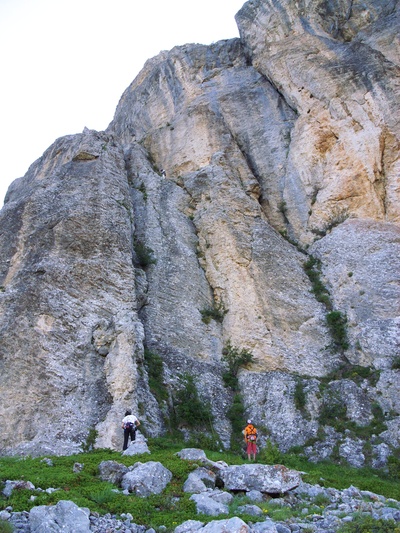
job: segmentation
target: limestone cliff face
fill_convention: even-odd
[[[274,2],[247,2],[236,17],[246,52],[255,68],[269,79],[298,114],[288,157],[289,172],[284,176],[283,197],[286,202],[291,232],[305,243],[313,240],[309,233],[323,230],[339,218],[348,217],[371,218],[378,221],[399,221],[399,177],[398,142],[399,136],[398,61],[399,55],[397,2],[389,1],[379,2],[334,2],[316,1],[308,3],[281,0],[277,9]],[[385,40],[379,31],[385,26]]]
[[[107,436],[101,443],[112,445],[112,434],[109,418],[119,417],[121,410],[136,403],[137,360],[143,352],[143,327],[137,316],[134,273],[132,265],[132,226],[130,216],[131,207],[123,157],[120,147],[103,134],[88,132],[58,140],[29,170],[24,178],[14,184],[8,194],[8,200],[1,213],[1,280],[1,377],[0,400],[2,407],[1,449],[23,443],[22,449],[27,453],[46,452],[50,442],[59,442],[60,451],[77,449],[86,436],[87,429],[99,423],[109,425]]]
[[[211,402],[216,428],[225,444],[229,441],[230,425],[226,417],[232,395],[223,387],[221,357],[226,342],[253,352],[255,363],[240,375],[241,390],[258,391],[245,398],[246,413],[264,426],[283,449],[317,435],[320,411],[330,395],[319,395],[318,381],[345,362],[382,371],[380,382],[371,388],[367,382],[356,393],[344,380],[333,384],[331,389],[355,399],[347,407],[349,417],[366,426],[373,419],[371,404],[377,401],[389,415],[385,443],[399,446],[399,390],[394,384],[390,409],[382,390],[399,377],[391,367],[399,354],[399,130],[397,2],[302,2],[249,0],[236,16],[241,38],[209,45],[183,45],[149,60],[122,97],[107,132],[88,131],[57,140],[21,179],[12,184],[0,217],[1,245],[0,296],[0,361],[1,447],[5,453],[70,453],[80,448],[92,427],[98,431],[97,446],[119,448],[119,423],[125,407],[134,407],[150,434],[162,434],[167,406],[158,403],[150,391],[143,356],[144,347],[163,357],[165,383],[171,398],[182,373],[194,374],[201,399]],[[320,277],[330,295],[330,308],[347,317],[347,348],[334,349],[326,318],[327,306],[317,300],[303,265],[312,256],[320,261]],[[306,392],[306,412],[296,409],[294,393],[300,375]],[[202,321],[205,310],[220,309],[221,320]]]
[[[251,66],[247,67],[239,39],[208,47],[193,46],[176,49],[151,61],[123,96],[109,131],[121,138],[128,155],[130,177],[137,188],[145,184],[147,197],[136,223],[138,229],[142,227],[143,238],[153,251],[158,262],[149,272],[149,301],[143,311],[147,340],[156,350],[163,346],[166,353],[178,350],[184,355],[218,361],[223,341],[229,339],[237,346],[245,346],[253,352],[257,360],[255,368],[295,370],[316,375],[323,374],[335,364],[335,357],[326,357],[325,346],[329,344],[322,308],[310,292],[310,285],[302,267],[305,256],[281,237],[270,225],[260,202],[261,188],[253,173],[248,158],[255,158],[254,166],[271,164],[268,173],[272,182],[275,172],[282,173],[285,167],[289,136],[295,116],[279,95]],[[166,169],[166,176],[143,177],[132,147],[132,137],[147,149],[156,167]],[[226,312],[222,327],[214,323],[207,327],[201,320],[201,310],[220,305]]]

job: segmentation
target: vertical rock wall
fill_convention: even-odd
[[[26,176],[13,185],[1,214],[3,235],[1,257],[1,343],[0,402],[2,406],[1,449],[8,451],[18,450],[27,453],[60,453],[78,450],[87,437],[89,429],[98,427],[101,446],[116,446],[122,409],[136,404],[136,360],[142,358],[143,329],[136,312],[134,273],[132,263],[132,239],[131,208],[122,152],[109,136],[87,131],[82,134],[58,140],[30,169]]]
[[[289,160],[283,195],[287,207],[290,233],[303,243],[313,242],[312,233],[321,232],[350,216],[395,222],[399,220],[399,98],[399,69],[391,52],[370,36],[367,40],[365,32],[385,26],[386,39],[393,43],[392,51],[398,47],[398,7],[396,2],[342,2],[300,2],[259,0],[246,3],[236,18],[244,47],[255,68],[269,79],[298,114],[290,145]]]
[[[323,404],[331,397],[319,389],[320,380],[345,362],[383,372],[378,382],[338,380],[325,389],[345,396],[348,420],[373,423],[372,402],[378,402],[386,419],[385,443],[396,446],[399,420],[395,363],[398,356],[399,249],[399,73],[397,49],[398,3],[393,0],[378,2],[250,0],[236,16],[241,38],[205,45],[184,45],[151,59],[121,97],[114,119],[104,133],[89,131],[57,140],[10,189],[0,217],[0,404],[5,412],[1,419],[0,444],[3,453],[71,453],[82,448],[91,428],[98,431],[96,446],[120,448],[120,420],[126,407],[135,409],[150,435],[162,434],[167,404],[159,405],[150,390],[143,355],[144,347],[163,357],[165,383],[170,401],[183,373],[194,374],[201,401],[210,402],[217,432],[227,445],[231,428],[227,416],[232,397],[223,386],[221,356],[226,342],[253,352],[255,363],[239,374],[242,390],[257,391],[245,397],[246,414],[253,417],[283,449],[317,436]],[[303,265],[312,256],[321,261],[321,280],[330,296],[332,308],[347,318],[348,349],[334,350],[326,319],[327,309],[314,295]],[[309,457],[331,451],[340,438],[332,428],[327,430],[323,453],[313,448]],[[295,404],[299,384],[305,388],[305,405]],[[219,320],[203,321],[205,312],[218,309]],[[381,391],[392,390],[390,399]]]
[[[166,168],[166,178],[149,175],[140,178],[138,169],[131,168],[137,188],[141,179],[146,187],[145,215],[137,225],[145,225],[146,241],[155,252],[157,264],[149,270],[149,301],[143,313],[147,340],[166,353],[181,353],[219,361],[222,345],[229,340],[235,345],[252,351],[256,359],[255,369],[282,369],[322,375],[338,363],[338,357],[327,353],[329,338],[324,322],[324,309],[309,292],[311,287],[302,267],[306,257],[283,239],[270,225],[268,217],[275,218],[270,202],[275,192],[278,197],[287,162],[288,139],[296,116],[269,83],[247,64],[239,40],[231,40],[208,47],[190,46],[177,48],[148,62],[143,71],[123,95],[109,130],[122,138],[128,147],[138,142],[147,149],[156,169]],[[221,327],[213,321],[208,327],[202,324],[200,310],[220,306],[226,313]],[[270,176],[270,185],[264,180],[259,176]]]

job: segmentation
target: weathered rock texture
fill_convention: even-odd
[[[279,494],[287,492],[298,486],[302,480],[299,472],[288,469],[282,465],[265,465],[247,464],[245,465],[238,465],[230,466],[220,471],[219,475],[226,489],[233,491],[246,491],[256,490],[265,493]]]
[[[112,438],[119,428],[121,412],[136,402],[137,359],[142,357],[143,327],[137,316],[134,272],[132,266],[132,233],[129,192],[121,148],[104,134],[86,132],[80,135],[60,139],[31,167],[26,175],[9,194],[7,203],[1,212],[2,232],[1,274],[4,290],[1,294],[1,377],[0,400],[2,407],[2,447],[23,443],[23,450],[29,453],[46,452],[48,443],[58,441],[59,452],[77,449],[85,439],[88,428],[99,425],[101,446],[118,445]]]
[[[344,362],[383,372],[378,384],[365,383],[360,394],[352,393],[346,418],[364,426],[372,421],[371,404],[378,402],[386,416],[386,444],[393,447],[398,440],[400,394],[393,363],[399,355],[399,88],[398,2],[394,0],[292,2],[288,0],[249,0],[236,16],[241,38],[209,45],[183,45],[149,60],[122,97],[107,132],[88,131],[57,140],[23,177],[12,184],[0,215],[0,334],[0,403],[2,407],[0,446],[4,453],[70,453],[81,448],[92,428],[98,431],[96,446],[121,448],[120,420],[126,407],[135,409],[149,435],[162,434],[169,402],[159,404],[149,387],[143,356],[144,347],[162,356],[165,380],[171,404],[182,373],[194,374],[200,399],[211,402],[216,430],[225,445],[229,442],[230,424],[226,417],[232,394],[223,387],[221,357],[225,343],[253,352],[255,363],[239,376],[245,396],[246,411],[283,449],[316,437],[326,396],[319,394],[319,380]],[[333,351],[325,305],[317,300],[303,266],[311,254],[321,261],[321,279],[329,292],[332,308],[347,317],[348,348]],[[300,408],[295,399],[297,376],[302,376],[307,402]],[[220,309],[221,320],[202,321],[202,310]],[[391,394],[381,393],[389,383]]]

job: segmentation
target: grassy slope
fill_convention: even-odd
[[[122,456],[121,453],[108,450],[100,450],[67,457],[52,457],[53,466],[49,466],[39,458],[0,458],[0,481],[24,479],[43,489],[51,487],[61,489],[51,494],[30,491],[26,490],[14,491],[10,499],[0,498],[0,510],[11,504],[14,511],[28,510],[34,506],[53,504],[62,499],[72,500],[78,505],[103,514],[109,512],[114,514],[131,513],[134,522],[152,527],[163,525],[172,530],[177,525],[188,519],[198,519],[207,522],[216,518],[196,514],[195,505],[183,491],[182,486],[188,475],[197,466],[180,459],[174,454],[185,446],[172,443],[165,439],[148,439],[152,455],[134,456]],[[376,471],[350,468],[331,464],[312,464],[294,455],[281,456],[283,465],[308,473],[303,476],[303,480],[313,484],[317,483],[326,487],[346,488],[351,485],[396,499],[400,501],[400,486],[398,481],[387,479]],[[112,492],[116,488],[112,484],[102,481],[97,477],[99,463],[106,460],[114,460],[129,466],[138,461],[159,461],[173,473],[173,479],[164,492],[144,499],[132,495],[128,496]],[[239,464],[246,462],[239,455],[206,451],[207,457],[213,460],[223,460],[230,464]],[[278,520],[286,518],[275,514],[274,509],[266,503],[261,506],[268,515]],[[235,497],[230,516],[238,515],[236,509],[238,505],[246,502],[243,498]],[[84,469],[78,473],[73,473],[74,462],[84,463]],[[258,521],[255,517],[241,515],[244,520]],[[36,497],[34,501],[29,500],[33,493]]]

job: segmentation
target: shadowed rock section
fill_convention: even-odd
[[[9,195],[7,203],[1,212],[1,218],[10,229],[2,242],[2,284],[5,290],[1,295],[1,377],[0,400],[3,407],[1,447],[21,442],[23,450],[29,453],[45,452],[49,442],[56,442],[60,452],[78,449],[89,428],[101,423],[107,426],[108,437],[102,444],[112,446],[114,419],[123,408],[135,402],[136,360],[142,353],[143,327],[137,316],[135,298],[135,280],[132,262],[132,231],[129,192],[121,149],[104,134],[86,132],[57,141],[33,166]],[[96,156],[93,160],[76,158],[83,150]]]

